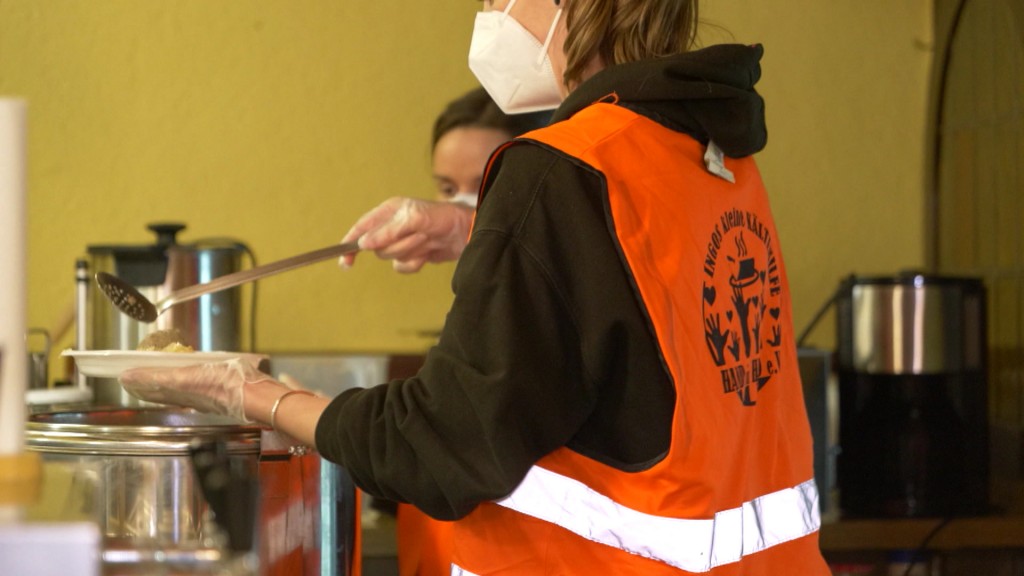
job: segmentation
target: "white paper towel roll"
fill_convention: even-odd
[[[23,446],[24,428],[27,412],[25,397],[28,374],[27,348],[25,344],[27,299],[26,281],[27,267],[26,155],[27,139],[26,105],[23,100],[0,98],[0,356],[0,455],[21,453]]]

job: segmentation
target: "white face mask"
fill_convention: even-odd
[[[465,205],[473,208],[477,208],[478,194],[474,193],[462,192],[464,193],[458,193],[447,200],[450,202]]]
[[[558,83],[553,72],[547,51],[561,13],[560,7],[542,44],[508,13],[516,1],[511,0],[503,12],[491,11],[479,12],[476,17],[469,54],[469,67],[479,81],[502,111],[508,114],[526,113],[557,108],[562,100]]]

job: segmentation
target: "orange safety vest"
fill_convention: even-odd
[[[704,144],[624,108],[607,102],[585,108],[570,119],[523,136],[576,158],[602,173],[617,241],[653,328],[676,392],[671,443],[665,459],[639,473],[619,470],[562,447],[540,460],[509,497],[481,505],[456,524],[453,574],[500,575],[622,574],[652,576],[690,574],[761,576],[830,574],[817,546],[820,518],[812,462],[812,442],[801,390],[787,281],[767,196],[753,158],[724,159],[721,176],[708,172]]]
[[[437,520],[427,515],[411,504],[399,503],[397,506],[396,529],[398,576],[445,576],[450,574],[453,522]]]

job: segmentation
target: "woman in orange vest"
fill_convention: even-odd
[[[476,16],[469,66],[502,109],[509,113],[559,105],[549,126],[517,138],[491,156],[475,217],[441,206],[390,200],[359,221],[348,236],[381,257],[419,263],[459,257],[452,284],[455,297],[440,338],[416,376],[325,400],[296,392],[244,365],[125,373],[121,381],[143,398],[197,404],[267,423],[315,445],[322,455],[345,466],[358,485],[371,494],[413,504],[435,518],[455,520],[452,575],[825,575],[829,572],[818,548],[819,512],[809,429],[798,375],[788,279],[768,199],[753,156],[765,146],[764,102],[753,87],[760,77],[761,46],[723,45],[695,49],[697,2],[689,0],[495,0]]]

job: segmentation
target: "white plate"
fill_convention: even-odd
[[[253,353],[212,351],[208,352],[174,352],[111,350],[69,350],[62,351],[62,356],[73,357],[80,372],[88,377],[117,378],[123,371],[133,368],[149,367],[154,368],[169,368],[224,361],[238,358],[248,361],[254,366],[258,366],[259,362],[269,356]]]

